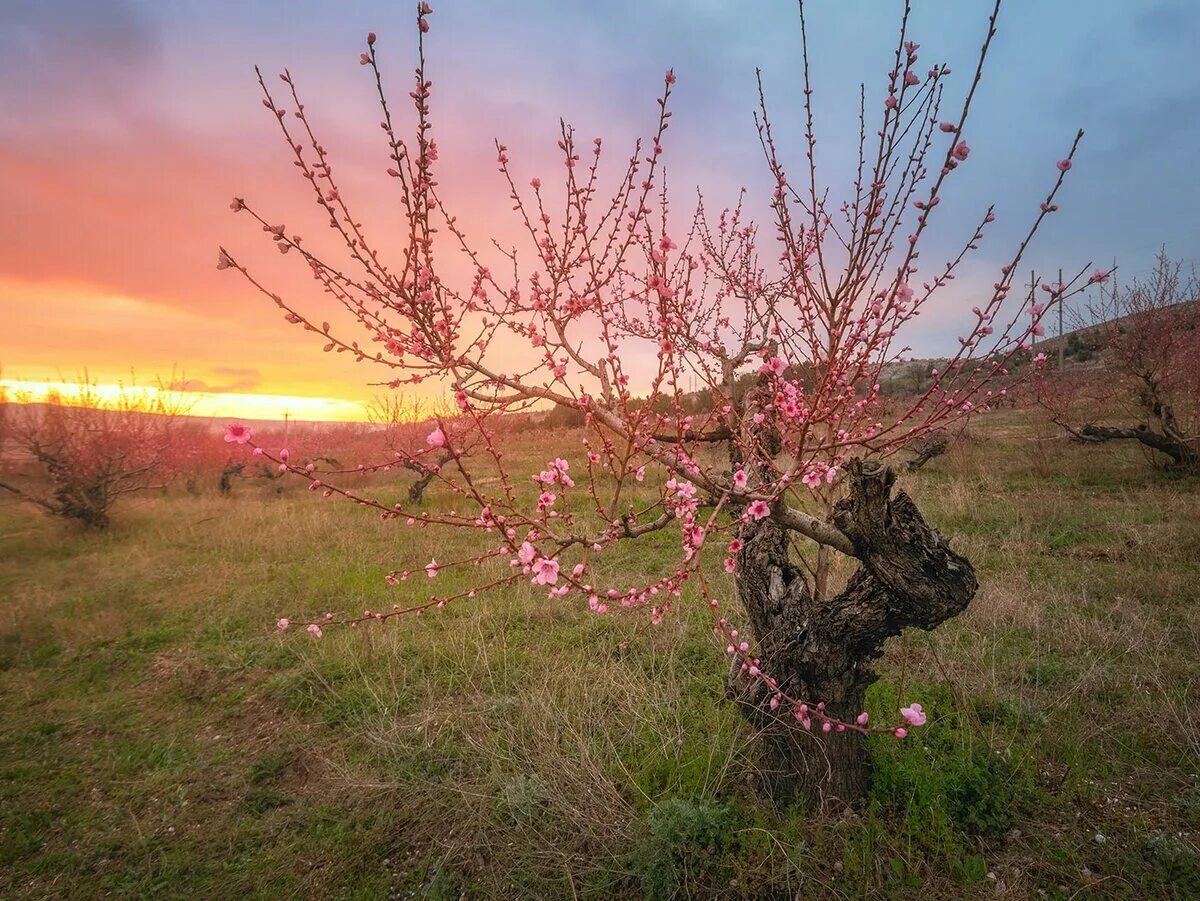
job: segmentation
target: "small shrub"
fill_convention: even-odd
[[[1148,868],[1158,877],[1162,878],[1180,890],[1180,897],[1200,897],[1200,858],[1194,848],[1180,840],[1170,836],[1150,835],[1141,842],[1141,854]]]
[[[961,835],[989,837],[1003,834],[1015,824],[1033,801],[1034,781],[1032,770],[1008,752],[996,751],[977,737],[959,715],[953,714],[945,690],[924,689],[922,696],[931,698],[929,726],[903,744],[887,739],[874,742],[872,747],[875,776],[870,797],[874,806],[902,814],[914,839],[930,846],[952,847],[961,844]],[[892,693],[885,687],[881,693],[892,704]]]
[[[668,798],[652,806],[646,818],[648,834],[631,855],[630,867],[641,879],[644,896],[648,898],[671,898],[682,892],[689,895],[695,893],[688,888],[697,882],[714,883],[728,880],[725,853],[730,850],[730,841],[740,822],[740,818],[731,806],[710,801]]]

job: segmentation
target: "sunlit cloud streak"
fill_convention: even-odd
[[[277,310],[213,268],[217,243],[231,244],[279,291],[325,309],[309,278],[228,213],[229,197],[243,193],[316,242],[325,237],[270,120],[259,105],[252,65],[271,73],[290,66],[364,220],[377,236],[398,233],[399,213],[383,172],[387,164],[369,84],[356,61],[365,33],[374,29],[395,92],[402,97],[412,61],[412,26],[404,4],[277,0],[150,3],[133,0],[19,1],[0,5],[0,272],[0,361],[6,376],[46,381],[83,370],[114,384],[133,369],[146,378],[179,370],[210,389],[248,388],[220,370],[254,368],[259,392],[367,401],[379,376],[330,354],[281,320]],[[649,128],[660,73],[671,65],[680,77],[667,151],[680,214],[698,184],[713,209],[733,201],[744,185],[757,212],[765,209],[769,187],[751,123],[755,66],[761,66],[782,143],[800,164],[798,25],[794,2],[745,3],[733,17],[727,3],[674,0],[604,3],[535,0],[521,5],[437,3],[430,66],[445,195],[473,234],[510,236],[515,227],[494,162],[493,137],[504,139],[519,170],[551,182],[560,168],[554,148],[560,114],[617,151]],[[954,291],[907,338],[918,356],[946,352],[968,317],[973,287],[990,285],[1076,127],[1088,133],[1061,208],[1033,250],[1031,264],[1049,271],[1118,259],[1124,277],[1146,270],[1160,244],[1181,259],[1199,259],[1193,150],[1200,141],[1200,76],[1190,48],[1200,41],[1200,11],[1189,0],[1101,1],[1086,6],[1006,0],[992,66],[978,97],[971,158],[940,211],[947,249],[989,201],[998,203],[996,228]],[[878,93],[895,24],[892,7],[865,1],[812,6],[820,164],[836,193],[849,174],[859,80]],[[981,38],[982,12],[973,4],[918,4],[912,28],[927,58],[968,65]],[[923,261],[936,266],[936,234]]]

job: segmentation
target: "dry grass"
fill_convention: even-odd
[[[272,634],[270,624],[284,612],[381,607],[394,601],[381,575],[399,560],[452,559],[471,548],[472,537],[382,526],[368,513],[305,493],[149,498],[127,508],[108,535],[82,535],[12,505],[0,509],[0,892],[12,896],[230,896],[613,897],[650,896],[818,897],[1003,895],[1185,897],[1198,891],[1200,709],[1194,684],[1199,654],[1200,484],[1152,471],[1137,454],[1045,441],[1016,413],[978,427],[947,456],[903,480],[927,514],[980,568],[983,587],[968,613],[931,635],[913,633],[891,643],[869,703],[881,711],[899,696],[923,698],[936,716],[917,741],[876,745],[877,789],[855,816],[831,819],[765,809],[752,795],[753,746],[737,715],[721,701],[723,662],[699,611],[684,609],[656,630],[622,617],[597,618],[523,587],[396,626],[312,641]],[[653,541],[604,565],[630,573],[654,572],[670,549]],[[545,439],[533,438],[515,452],[533,461]]]

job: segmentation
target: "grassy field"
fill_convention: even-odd
[[[1035,441],[1015,413],[981,423],[950,455],[901,480],[927,514],[979,568],[983,588],[967,613],[931,635],[913,632],[891,643],[869,705],[890,719],[899,698],[923,701],[931,723],[904,742],[881,738],[874,746],[875,788],[860,809],[835,816],[766,809],[749,791],[754,749],[738,715],[721,701],[725,663],[703,612],[680,607],[663,625],[587,614],[575,601],[548,602],[541,590],[518,588],[387,627],[331,635],[319,642],[272,629],[281,614],[385,607],[427,586],[386,587],[387,569],[459,556],[475,537],[380,524],[370,513],[296,489],[279,496],[240,486],[238,497],[146,497],[119,510],[109,533],[87,535],[6,502],[0,513],[0,895],[7,897],[414,897],[561,898],[584,897],[1195,897],[1200,895],[1200,709],[1200,482],[1156,472],[1134,451]],[[674,554],[669,537],[606,564],[630,583]],[[550,443],[534,437],[518,453],[541,462]],[[428,506],[449,504],[434,487]]]

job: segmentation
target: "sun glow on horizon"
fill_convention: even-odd
[[[369,422],[367,407],[361,403],[337,398],[287,395],[222,392],[182,391],[156,386],[0,379],[0,400],[17,403],[44,403],[54,397],[69,405],[83,405],[97,401],[112,403],[122,400],[143,401],[150,405],[161,400],[181,407],[181,415],[219,419],[281,420],[325,422]]]

